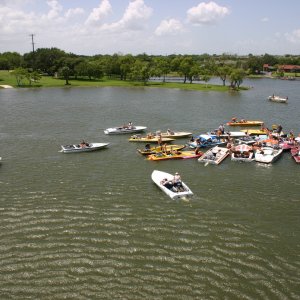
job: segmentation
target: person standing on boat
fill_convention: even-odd
[[[181,177],[178,172],[176,172],[173,179],[173,184],[175,188],[179,191],[182,191],[183,189],[183,187]]]
[[[281,125],[282,124],[279,124],[276,130],[276,134],[277,133],[280,135],[282,133],[282,129],[283,129]]]
[[[158,136],[158,140],[157,141],[159,146],[162,146],[162,137],[161,132]]]
[[[218,128],[218,130],[222,133],[220,134],[224,134],[225,131],[224,124],[221,124]]]

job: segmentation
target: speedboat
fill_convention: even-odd
[[[174,151],[167,153],[161,152],[149,155],[147,158],[149,160],[158,161],[162,160],[179,159],[183,159],[198,158],[202,156],[204,152],[200,152],[200,151],[196,153],[194,150],[190,150],[188,151]]]
[[[200,135],[195,137],[187,143],[187,146],[192,149],[209,147],[213,147],[217,145],[223,145],[227,143],[227,140],[223,138],[217,137],[216,135],[210,134],[200,134]]]
[[[108,128],[104,130],[104,133],[108,135],[119,134],[129,134],[141,132],[146,130],[148,128],[144,126],[121,126],[119,127]]]
[[[145,155],[155,154],[160,152],[164,152],[166,153],[174,151],[178,151],[184,149],[185,147],[185,145],[166,145],[162,146],[150,147],[150,143],[148,148],[145,147],[144,149],[137,149],[137,150],[140,154]]]
[[[246,162],[250,162],[254,160],[254,154],[252,150],[252,147],[246,144],[241,144],[236,146],[235,145],[234,149],[231,149],[231,160],[233,161]]]
[[[226,125],[231,126],[260,126],[265,123],[263,121],[247,120],[241,120],[239,121],[235,121],[227,122]]]
[[[183,191],[177,191],[175,187],[172,186],[172,183],[168,186],[163,184],[164,179],[166,179],[168,183],[173,181],[174,176],[171,174],[162,171],[154,170],[151,175],[152,181],[166,194],[172,199],[175,200],[180,199],[184,199],[189,198],[193,196],[193,193],[187,185],[183,182],[182,181]]]
[[[210,149],[201,156],[198,160],[198,162],[208,163],[217,165],[221,163],[229,154],[230,150],[228,148],[216,146]]]
[[[247,136],[240,137],[234,140],[239,144],[244,144],[251,145],[255,143],[256,141],[257,143],[257,139],[256,139],[252,136],[251,136],[245,135]]]
[[[283,103],[287,103],[288,101],[288,97],[282,97],[274,95],[271,96],[270,97],[269,95],[268,100],[275,102]]]
[[[171,142],[175,140],[174,138],[161,137],[157,136],[145,136],[133,135],[129,140],[129,141],[134,142],[145,142],[149,143],[154,142],[160,142],[158,141],[165,142]]]
[[[255,161],[263,163],[272,163],[279,159],[282,153],[283,153],[283,149],[270,147],[263,147],[261,148],[256,150],[255,155]]]
[[[240,131],[245,132],[246,136],[247,134],[252,135],[267,135],[269,133],[268,130],[262,129],[244,129]]]
[[[167,130],[167,132],[162,132],[158,131],[157,130],[156,135],[161,135],[162,137],[177,138],[182,138],[187,137],[192,135],[192,133],[191,132],[177,131],[179,132],[175,131]]]
[[[300,146],[298,146],[291,148],[291,150],[290,151],[292,156],[296,162],[296,163],[300,163]]]
[[[281,141],[279,141],[279,147],[283,149],[284,151],[289,150],[295,147],[294,142],[289,140],[290,139],[284,139]]]
[[[65,145],[61,145],[61,152],[66,153],[86,152],[88,152],[98,150],[105,148],[110,144],[108,143],[85,143],[83,146],[83,144]]]

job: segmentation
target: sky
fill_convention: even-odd
[[[138,54],[145,53],[149,55],[191,54],[211,54],[262,55],[266,54],[277,55],[283,55],[287,54],[300,55],[300,0],[216,0],[212,1],[190,0],[0,0],[0,53],[10,51],[22,54],[32,51],[32,34],[35,49],[56,47],[67,52],[83,55],[110,54]]]

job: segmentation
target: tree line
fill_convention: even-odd
[[[291,55],[279,56],[275,56],[267,54],[258,56],[250,54],[246,56],[230,55],[231,54],[213,55],[206,54],[196,55],[148,55],[144,53],[136,55],[126,54],[84,56],[66,52],[57,48],[40,48],[33,52],[26,53],[22,55],[16,52],[8,52],[0,53],[0,69],[5,70],[13,70],[18,85],[23,85],[25,79],[29,84],[39,81],[42,75],[53,76],[64,78],[69,85],[69,78],[79,79],[98,80],[104,77],[122,80],[139,81],[147,84],[150,78],[156,77],[160,78],[164,83],[168,76],[176,75],[181,77],[184,83],[192,83],[196,80],[201,80],[207,83],[213,75],[219,77],[224,87],[228,81],[230,87],[238,89],[245,76],[260,74],[263,70],[263,65],[268,64],[275,67],[281,64],[289,64],[300,65],[300,57]]]

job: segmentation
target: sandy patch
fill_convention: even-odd
[[[12,86],[8,85],[0,85],[0,87],[5,88],[14,88]]]

